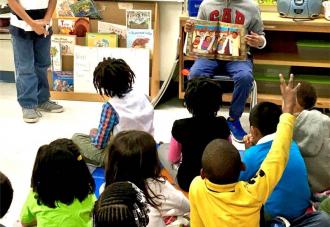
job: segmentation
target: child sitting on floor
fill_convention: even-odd
[[[110,226],[115,227],[146,227],[149,221],[148,214],[148,210],[145,196],[141,190],[136,186],[132,183],[127,181],[117,182],[113,183],[106,187],[95,204],[93,212],[94,223],[94,227],[106,227]]]
[[[281,216],[291,221],[300,216],[303,215],[310,204],[311,193],[309,188],[306,167],[298,147],[296,143],[293,140],[290,147],[288,162],[281,178],[264,205],[264,212],[266,220]],[[238,180],[247,181],[253,177],[256,173],[269,152],[275,137],[276,128],[283,110],[277,105],[270,102],[262,102],[254,106],[249,115],[250,127],[250,133],[246,136],[248,140],[246,145],[253,145],[245,150],[242,160],[246,167],[246,169],[240,173],[240,178]]]
[[[188,192],[191,181],[197,176],[199,175],[201,166],[201,159],[204,149],[209,142],[217,138],[230,139],[230,131],[225,118],[222,116],[217,116],[222,100],[222,90],[219,84],[208,78],[196,78],[189,81],[184,97],[186,106],[192,117],[178,120],[175,121],[172,128],[172,136],[168,152],[160,147],[159,154],[162,164],[169,172],[174,179],[176,178],[180,188],[187,192]],[[178,170],[172,168],[172,164],[179,164]]]
[[[297,116],[293,137],[299,147],[307,168],[309,182],[313,193],[320,192],[330,188],[330,118],[317,110],[312,109],[316,103],[317,97],[315,89],[309,82],[302,82],[297,91],[297,103],[295,111]]]
[[[221,139],[217,139],[208,144],[203,153],[202,162],[201,176],[196,177],[191,184],[189,193],[189,197],[191,209],[191,227],[220,227],[243,226],[256,227],[263,224],[260,211],[262,206],[266,201],[281,177],[289,157],[289,150],[292,138],[295,119],[293,115],[296,98],[296,88],[293,89],[293,76],[290,77],[289,85],[287,86],[282,75],[280,75],[281,81],[281,91],[283,99],[283,113],[280,118],[275,137],[270,151],[257,172],[249,181],[238,181],[240,171],[245,169],[244,165],[236,148],[226,140]],[[299,222],[300,226],[328,226],[330,219],[325,213],[314,213]]]
[[[59,139],[52,142],[48,145],[44,145],[39,148],[34,165],[31,180],[31,190],[23,207],[21,213],[20,221],[23,226],[28,226],[35,225],[39,227],[59,226],[72,227],[90,227],[92,223],[91,215],[94,203],[96,199],[94,195],[95,184],[86,164],[82,158],[78,147],[70,139]]]
[[[13,196],[13,189],[10,181],[6,175],[4,175],[0,170],[0,218],[2,218],[7,212],[12,202]],[[1,225],[0,223],[0,227],[3,227],[2,223]]]
[[[153,123],[154,110],[146,95],[138,91],[133,89],[133,86],[135,74],[123,59],[108,58],[101,61],[95,69],[93,81],[95,87],[99,94],[108,96],[110,99],[103,104],[100,121],[98,129],[91,129],[89,135],[81,134],[80,133],[74,134],[72,139],[80,148],[82,154],[87,163],[97,166],[104,166],[104,151],[108,144],[111,136],[123,130],[141,130],[153,134],[154,130]]]
[[[116,182],[125,181],[130,181],[143,191],[150,211],[149,216],[149,222],[148,227],[165,227],[165,221],[170,217],[178,217],[183,216],[189,212],[189,201],[183,194],[183,193],[177,190],[167,181],[161,177],[160,173],[161,169],[158,157],[156,143],[151,135],[142,131],[130,130],[132,131],[122,131],[116,135],[110,145],[107,159],[106,172],[105,176],[106,180],[106,186],[110,185]]]

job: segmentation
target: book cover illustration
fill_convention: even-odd
[[[58,0],[57,2],[56,11],[57,17],[70,17],[74,16],[73,12],[71,10],[70,5],[75,3],[78,1],[76,0]]]
[[[127,48],[146,48],[152,50],[153,48],[153,30],[149,29],[128,29],[127,38]]]
[[[277,4],[277,0],[254,0],[260,5],[276,5]]]
[[[73,55],[74,51],[74,47],[76,44],[76,36],[74,35],[67,35],[53,34],[51,37],[51,42],[53,43],[55,42],[60,44],[61,54],[62,55]]]
[[[102,21],[98,21],[98,33],[112,33],[117,34],[119,38],[124,39],[128,38],[127,37],[127,27],[123,25],[115,24]]]
[[[51,70],[54,71],[60,71],[62,70],[61,51],[60,43],[55,42],[51,42],[50,52],[51,60]]]
[[[113,47],[118,47],[118,36],[115,34],[111,34],[93,33],[87,33],[86,36],[86,42],[87,46],[94,47],[110,47],[115,48]]]
[[[76,17],[65,17],[61,18],[58,18],[58,24],[59,34],[74,35],[75,35],[78,37],[85,37],[86,33],[89,32],[89,18],[81,17],[80,18]]]
[[[247,56],[247,49],[246,44],[244,38],[245,34],[245,30],[243,25],[232,24],[220,22],[197,20],[195,20],[194,30],[188,33],[187,38],[187,44],[185,48],[185,51],[188,56],[194,56],[196,57],[201,56],[214,59],[225,60],[246,60]]]
[[[81,0],[69,5],[71,10],[76,17],[88,17],[94,19],[101,19],[101,17],[98,11],[94,2],[95,1],[89,0]]]
[[[53,91],[70,92],[72,92],[74,89],[73,72],[69,71],[53,71],[52,76],[53,74],[52,82],[53,80]]]
[[[126,25],[128,29],[151,29],[151,18],[152,14],[151,10],[126,10]]]

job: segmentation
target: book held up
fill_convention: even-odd
[[[194,26],[193,31],[188,33],[186,39],[185,52],[187,56],[200,57],[204,57],[212,59],[225,60],[235,61],[236,60],[247,60],[247,48],[246,43],[244,39],[245,33],[245,29],[243,25],[226,23],[218,21],[194,20]]]

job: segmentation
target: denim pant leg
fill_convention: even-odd
[[[50,94],[49,88],[49,84],[47,74],[48,69],[51,63],[50,54],[50,35],[49,35],[45,37],[37,37],[34,41],[34,50],[35,60],[34,64],[35,68],[35,72],[38,79],[38,93],[37,91],[38,104],[41,104],[49,100]]]
[[[326,213],[322,211],[315,211],[315,212],[308,214],[306,214],[298,218],[291,222],[291,226],[294,227],[329,227],[330,225],[330,216]]]
[[[193,65],[190,69],[190,72],[188,78],[189,80],[197,77],[204,76],[211,76],[216,74],[214,73],[218,70],[219,66],[218,61],[216,60],[212,60],[204,58],[198,58],[200,59],[196,59]]]
[[[250,93],[253,83],[254,78],[252,73],[253,67],[252,61],[249,59],[246,61],[233,61],[225,63],[225,71],[231,76],[234,81],[234,88],[233,95],[229,112],[229,116],[235,119],[239,119],[244,111],[245,104]]]
[[[38,79],[35,72],[34,63],[34,53],[33,40],[29,39],[25,39],[17,36],[12,36],[13,49],[16,74],[16,81],[17,99],[21,107],[26,108],[35,108],[38,104],[37,94],[38,88]]]

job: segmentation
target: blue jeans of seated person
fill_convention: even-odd
[[[253,69],[253,64],[251,59],[244,61],[228,61],[212,60],[204,58],[196,59],[193,65],[190,70],[189,79],[195,78],[201,76],[225,75],[229,76],[233,79],[234,83],[234,87],[232,99],[231,104],[229,111],[229,116],[235,119],[239,119],[244,111],[244,107],[247,99],[249,96],[253,83],[254,78],[252,73]]]
[[[49,85],[47,77],[47,71],[49,66],[51,62],[50,57],[50,34],[46,37],[37,37],[33,39],[27,39],[12,35],[12,38],[14,54],[14,58],[16,73],[16,81],[17,99],[19,103],[22,108],[30,108],[28,109],[36,108],[38,104],[41,104],[49,100],[50,94],[49,89]]]

